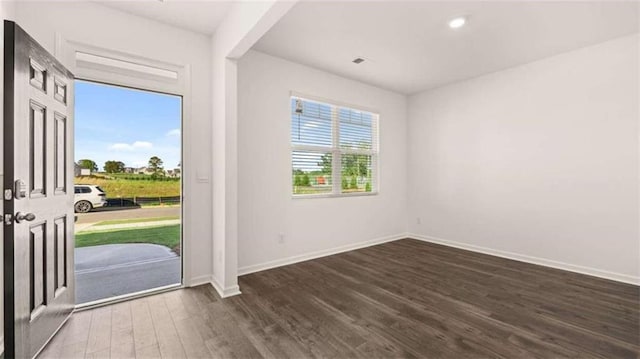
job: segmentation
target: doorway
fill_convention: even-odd
[[[75,80],[75,162],[74,166],[75,256],[76,302],[77,306],[87,306],[182,285],[182,97],[174,95],[84,80]]]

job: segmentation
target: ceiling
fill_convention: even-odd
[[[300,2],[254,46],[256,50],[402,93],[411,94],[461,80],[478,76],[629,34],[638,32],[639,3],[633,2],[402,2],[308,2]],[[454,31],[446,25],[450,19],[462,15],[468,18],[467,25]],[[351,61],[359,56],[367,60],[357,66]]]
[[[129,13],[161,22],[185,29],[204,34],[212,34],[223,19],[232,4],[232,1],[214,0],[202,0],[198,1],[182,0],[111,0],[109,1],[97,1],[97,3]]]

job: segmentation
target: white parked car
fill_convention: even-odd
[[[94,208],[98,208],[107,206],[106,194],[99,186],[93,185],[75,185],[75,192],[74,209],[76,213],[86,213],[90,211]]]

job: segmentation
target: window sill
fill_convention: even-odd
[[[292,199],[304,199],[327,198],[345,198],[352,197],[371,196],[375,196],[379,194],[377,190],[376,192],[367,192],[345,193],[335,194],[331,193],[325,194],[310,194],[292,195]]]

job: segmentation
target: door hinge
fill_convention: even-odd
[[[4,192],[4,200],[9,201],[13,199],[13,191],[10,189],[5,189]]]
[[[13,222],[13,215],[11,214],[4,214],[4,224],[7,226],[11,225]]]

